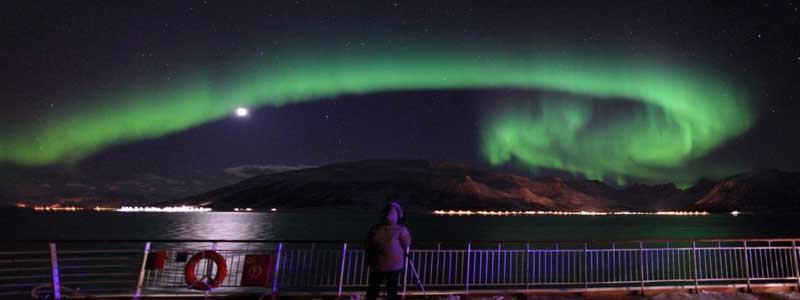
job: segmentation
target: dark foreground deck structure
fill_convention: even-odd
[[[226,297],[278,295],[282,297],[342,297],[365,293],[369,273],[361,241],[199,240],[158,240],[150,241],[128,240],[64,240],[60,241],[7,241],[0,248],[0,299],[39,298],[59,299],[74,298],[123,298]],[[405,296],[460,295],[470,296],[493,294],[570,293],[583,295],[610,292],[635,295],[677,290],[693,292],[710,289],[749,291],[767,289],[800,290],[799,239],[723,239],[716,240],[554,241],[416,241],[400,279],[401,291]],[[187,274],[196,275],[197,280],[186,280]]]

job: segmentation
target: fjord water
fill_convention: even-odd
[[[376,213],[367,212],[315,212],[311,213],[291,212],[263,213],[246,212],[162,213],[82,212],[40,212],[29,210],[0,210],[0,226],[6,229],[1,240],[82,239],[145,239],[152,240],[221,239],[340,240],[361,240],[369,226],[377,221]],[[800,237],[799,215],[785,214],[732,216],[727,214],[718,214],[703,216],[475,216],[444,216],[421,214],[409,216],[407,225],[416,240],[452,240],[456,241],[503,240],[598,240],[740,238]]]

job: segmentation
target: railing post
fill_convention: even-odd
[[[407,255],[404,255],[404,259],[403,280],[403,294],[402,298],[405,299],[407,294],[407,272],[409,263],[410,250],[410,246],[407,246],[405,250],[405,251]]]
[[[698,265],[697,256],[696,242],[692,241],[692,246],[693,266],[693,271],[694,287],[694,291],[696,295],[699,291],[698,269],[697,266]]]
[[[280,266],[282,249],[283,247],[283,243],[279,243],[278,246],[276,256],[274,273],[273,278],[272,295],[274,296],[275,294],[278,290],[278,285]]]
[[[584,289],[584,293],[588,293],[588,284],[589,280],[588,275],[588,244],[584,242],[583,261],[583,268]]]
[[[344,280],[345,265],[346,261],[347,243],[345,242],[342,247],[342,253],[339,278],[337,297],[341,298]]]
[[[557,279],[558,273],[554,271],[559,268],[558,267],[558,261],[557,259],[558,255],[559,245],[556,241],[555,245],[555,249],[551,251],[550,252],[549,258],[547,264],[549,267],[549,271],[547,275],[545,276],[549,277],[551,283],[552,282],[558,282],[558,277]]]
[[[316,247],[316,243],[311,243],[310,257],[309,261],[308,272],[310,274],[315,274],[316,269],[315,256]],[[313,276],[311,278],[307,277],[306,276],[305,286],[314,286],[315,284]]]
[[[437,250],[436,255],[437,267],[439,268],[436,272],[438,278],[439,272],[444,273],[444,271],[440,269],[443,267],[445,258],[444,259],[444,255],[441,250],[441,242],[437,242]],[[410,255],[410,251],[411,250],[407,251],[408,255]],[[442,264],[442,266],[439,266],[439,265],[440,260]],[[433,272],[431,270],[431,276]],[[418,280],[420,280],[419,277]]]
[[[52,278],[52,288],[53,296],[55,300],[61,300],[60,283],[59,272],[57,259],[57,255],[56,244],[53,242],[49,243],[50,253],[51,268]]]
[[[138,299],[141,295],[141,291],[143,286],[144,277],[145,273],[146,265],[150,249],[151,244],[150,242],[146,242],[144,248],[144,252],[141,266],[137,282],[136,291],[135,289],[134,299]]]
[[[526,283],[526,292],[530,287],[530,283],[532,279],[533,278],[529,278],[530,270],[529,271],[529,266],[530,262],[528,257],[530,254],[530,244],[526,242],[526,251],[523,257],[524,269],[523,267],[524,273],[524,277],[523,277]]]
[[[639,243],[639,253],[640,263],[639,267],[640,271],[640,292],[643,297],[645,293],[644,288],[645,281],[644,266],[644,256],[643,243],[641,240]]]
[[[609,254],[610,258],[609,260],[611,265],[607,267],[611,270],[608,272],[612,275],[609,279],[612,283],[615,279],[617,274],[613,272],[616,268],[615,262],[615,257],[617,253],[616,245],[616,241],[612,241],[612,250]]]
[[[215,264],[211,263],[207,263],[206,266],[206,277],[209,281],[210,282],[212,277],[213,265]],[[215,251],[217,250],[217,242],[212,242],[212,246],[210,250]],[[206,289],[204,292],[205,297],[207,298],[211,291],[211,289]]]
[[[466,271],[465,276],[466,274],[465,283],[465,294],[468,295],[469,293],[470,272],[471,260],[471,241],[467,246],[466,261],[467,259],[466,266]]]
[[[488,277],[491,279],[488,279],[492,281],[494,280],[493,275],[495,275],[495,272],[499,273],[496,275],[502,274],[500,271],[500,266],[502,266],[499,259],[502,255],[501,251],[503,251],[501,247],[502,243],[498,243],[498,248],[496,252],[496,255],[492,255],[490,260],[490,264],[491,265],[487,266],[487,270],[491,270],[492,277]],[[495,266],[496,265],[499,267],[495,268]],[[494,259],[497,258],[497,260]]]
[[[794,264],[793,264],[795,275],[797,281],[796,286],[797,284],[797,288],[796,292],[800,292],[800,271],[798,268],[798,253],[797,255],[798,249],[796,243],[793,239],[792,244],[792,249],[794,260]]]
[[[752,291],[751,286],[750,277],[750,272],[749,268],[750,262],[747,244],[747,241],[744,241],[743,244],[744,253],[745,257],[745,271],[747,288],[747,292],[751,292]]]

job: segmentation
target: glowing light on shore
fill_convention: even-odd
[[[251,208],[234,208],[235,213],[236,212],[241,212],[243,211],[250,212],[254,210]]]
[[[34,210],[39,211],[80,211],[85,209],[81,207],[68,206],[64,207],[58,206],[36,206],[35,205]]]
[[[741,213],[738,211],[732,211],[730,214],[734,216],[737,216]]]
[[[127,206],[123,206],[115,211],[124,212],[209,212],[213,210],[211,208],[201,207],[188,206],[166,207],[149,207]]]
[[[33,206],[32,208],[36,211],[59,211],[72,212],[88,210],[99,211],[113,211],[117,208],[97,206],[93,207],[88,207],[68,206],[52,205],[50,206]]]
[[[439,215],[483,215],[498,216],[521,215],[587,215],[591,216],[600,215],[660,215],[683,216],[690,216],[709,215],[709,213],[704,211],[668,211],[646,212],[627,211],[615,212],[604,212],[582,211],[491,211],[481,210],[477,211],[467,210],[435,210],[432,214]]]

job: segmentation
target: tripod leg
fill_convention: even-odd
[[[412,271],[414,275],[417,280],[417,282],[423,292],[425,292],[425,290],[424,286],[414,265],[413,261],[408,257]]]

